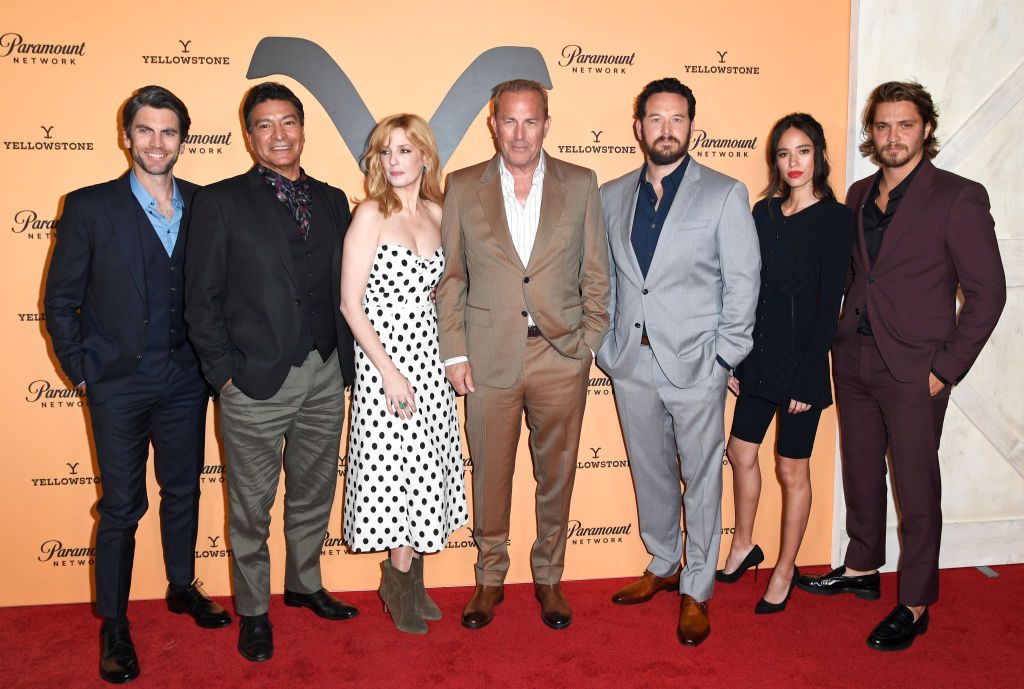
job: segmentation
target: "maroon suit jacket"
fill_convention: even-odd
[[[833,343],[834,360],[840,367],[849,349],[857,344],[856,329],[861,311],[866,307],[878,349],[891,374],[902,383],[926,379],[931,370],[944,380],[954,384],[964,377],[994,329],[1006,300],[1005,279],[987,193],[983,185],[935,167],[927,159],[915,176],[888,227],[874,266],[870,266],[864,239],[862,208],[867,201],[873,184],[873,175],[851,185],[845,203],[857,213],[858,225],[852,259],[852,280],[845,297],[843,317]],[[955,310],[958,284],[966,299],[958,318]]]

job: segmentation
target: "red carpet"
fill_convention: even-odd
[[[373,591],[341,596],[362,608],[358,618],[340,623],[321,620],[304,609],[286,608],[275,595],[270,612],[275,627],[276,657],[263,664],[248,663],[236,653],[237,621],[226,630],[202,630],[184,616],[170,615],[161,601],[133,602],[130,611],[142,672],[133,689],[204,689],[208,687],[276,687],[306,689],[349,687],[444,687],[453,689],[635,687],[828,689],[945,688],[1020,689],[1024,684],[1024,565],[995,567],[1000,576],[991,580],[974,569],[945,570],[941,576],[942,600],[931,610],[931,628],[908,652],[883,654],[866,649],[864,638],[895,603],[895,575],[884,575],[882,600],[868,603],[849,596],[822,598],[797,590],[784,614],[757,617],[751,612],[767,581],[762,571],[756,584],[750,574],[735,585],[718,585],[711,606],[712,635],[697,649],[682,647],[675,638],[679,596],[662,593],[647,605],[615,607],[607,599],[624,581],[569,582],[563,586],[576,614],[571,627],[557,632],[542,625],[530,586],[510,586],[491,626],[471,633],[457,622],[469,589],[438,589],[432,593],[446,616],[424,637],[395,631]],[[0,687],[70,688],[105,686],[97,677],[99,625],[85,604],[0,609],[0,643],[3,678]]]

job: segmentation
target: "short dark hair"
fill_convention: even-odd
[[[694,120],[696,100],[692,90],[673,76],[655,80],[647,84],[636,98],[635,103],[635,118],[642,121],[646,114],[646,103],[650,96],[660,93],[674,93],[685,98],[688,104],[690,120]]]
[[[930,131],[924,142],[924,152],[930,160],[939,153],[939,144],[935,134],[937,127],[938,110],[927,90],[917,82],[899,82],[893,81],[881,84],[874,89],[869,96],[862,118],[862,141],[859,147],[862,156],[876,159],[876,151],[871,132],[876,111],[879,104],[888,102],[909,101],[917,108],[925,126],[930,126]]]
[[[280,100],[289,102],[294,106],[297,112],[300,125],[304,126],[304,112],[302,104],[298,97],[287,87],[277,82],[264,82],[254,86],[247,91],[243,102],[242,111],[247,131],[251,132],[252,124],[250,117],[252,110],[260,103],[271,100]]]
[[[829,183],[830,167],[827,156],[827,149],[823,126],[808,113],[793,113],[779,119],[774,125],[769,136],[770,144],[766,151],[769,174],[769,182],[761,195],[768,197],[777,195],[784,199],[789,197],[791,187],[782,179],[778,169],[777,156],[780,139],[785,132],[792,128],[802,131],[810,140],[814,149],[814,169],[812,179],[814,195],[819,199],[834,199],[835,195]]]
[[[548,118],[548,98],[547,89],[540,83],[534,80],[522,79],[513,79],[498,84],[492,88],[492,101],[493,115],[497,117],[499,104],[502,94],[509,93],[535,92],[540,96],[541,100],[544,118]]]
[[[130,130],[135,117],[141,108],[147,106],[159,109],[168,109],[174,112],[178,120],[180,140],[184,142],[188,135],[191,122],[187,108],[181,100],[166,88],[154,85],[148,85],[137,89],[125,103],[122,110],[122,128],[125,134],[130,137]]]

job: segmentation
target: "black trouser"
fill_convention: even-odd
[[[204,460],[205,422],[208,399],[207,389],[195,364],[184,369],[170,360],[158,375],[140,370],[110,399],[89,405],[102,485],[102,495],[98,504],[99,521],[96,539],[95,574],[97,613],[104,617],[118,618],[125,615],[129,597],[137,524],[147,509],[146,466],[151,441],[154,448],[156,478],[161,488],[160,512],[162,545],[167,579],[174,584],[187,584],[194,579],[194,558],[200,490],[199,482]]]

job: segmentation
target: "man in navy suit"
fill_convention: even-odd
[[[201,628],[229,626],[229,613],[206,597],[194,583],[194,561],[208,391],[185,333],[182,272],[189,208],[196,185],[173,178],[172,171],[187,136],[190,120],[186,107],[173,93],[155,85],[140,88],[122,107],[122,141],[132,160],[131,169],[120,178],[68,193],[45,289],[46,325],[61,366],[71,383],[86,391],[102,484],[96,540],[95,573],[97,613],[103,617],[100,675],[106,682],[123,683],[138,677],[139,666],[128,628],[127,610],[138,521],[147,510],[146,467],[150,442],[154,448],[156,477],[161,487],[160,520],[170,611],[190,614]]]

